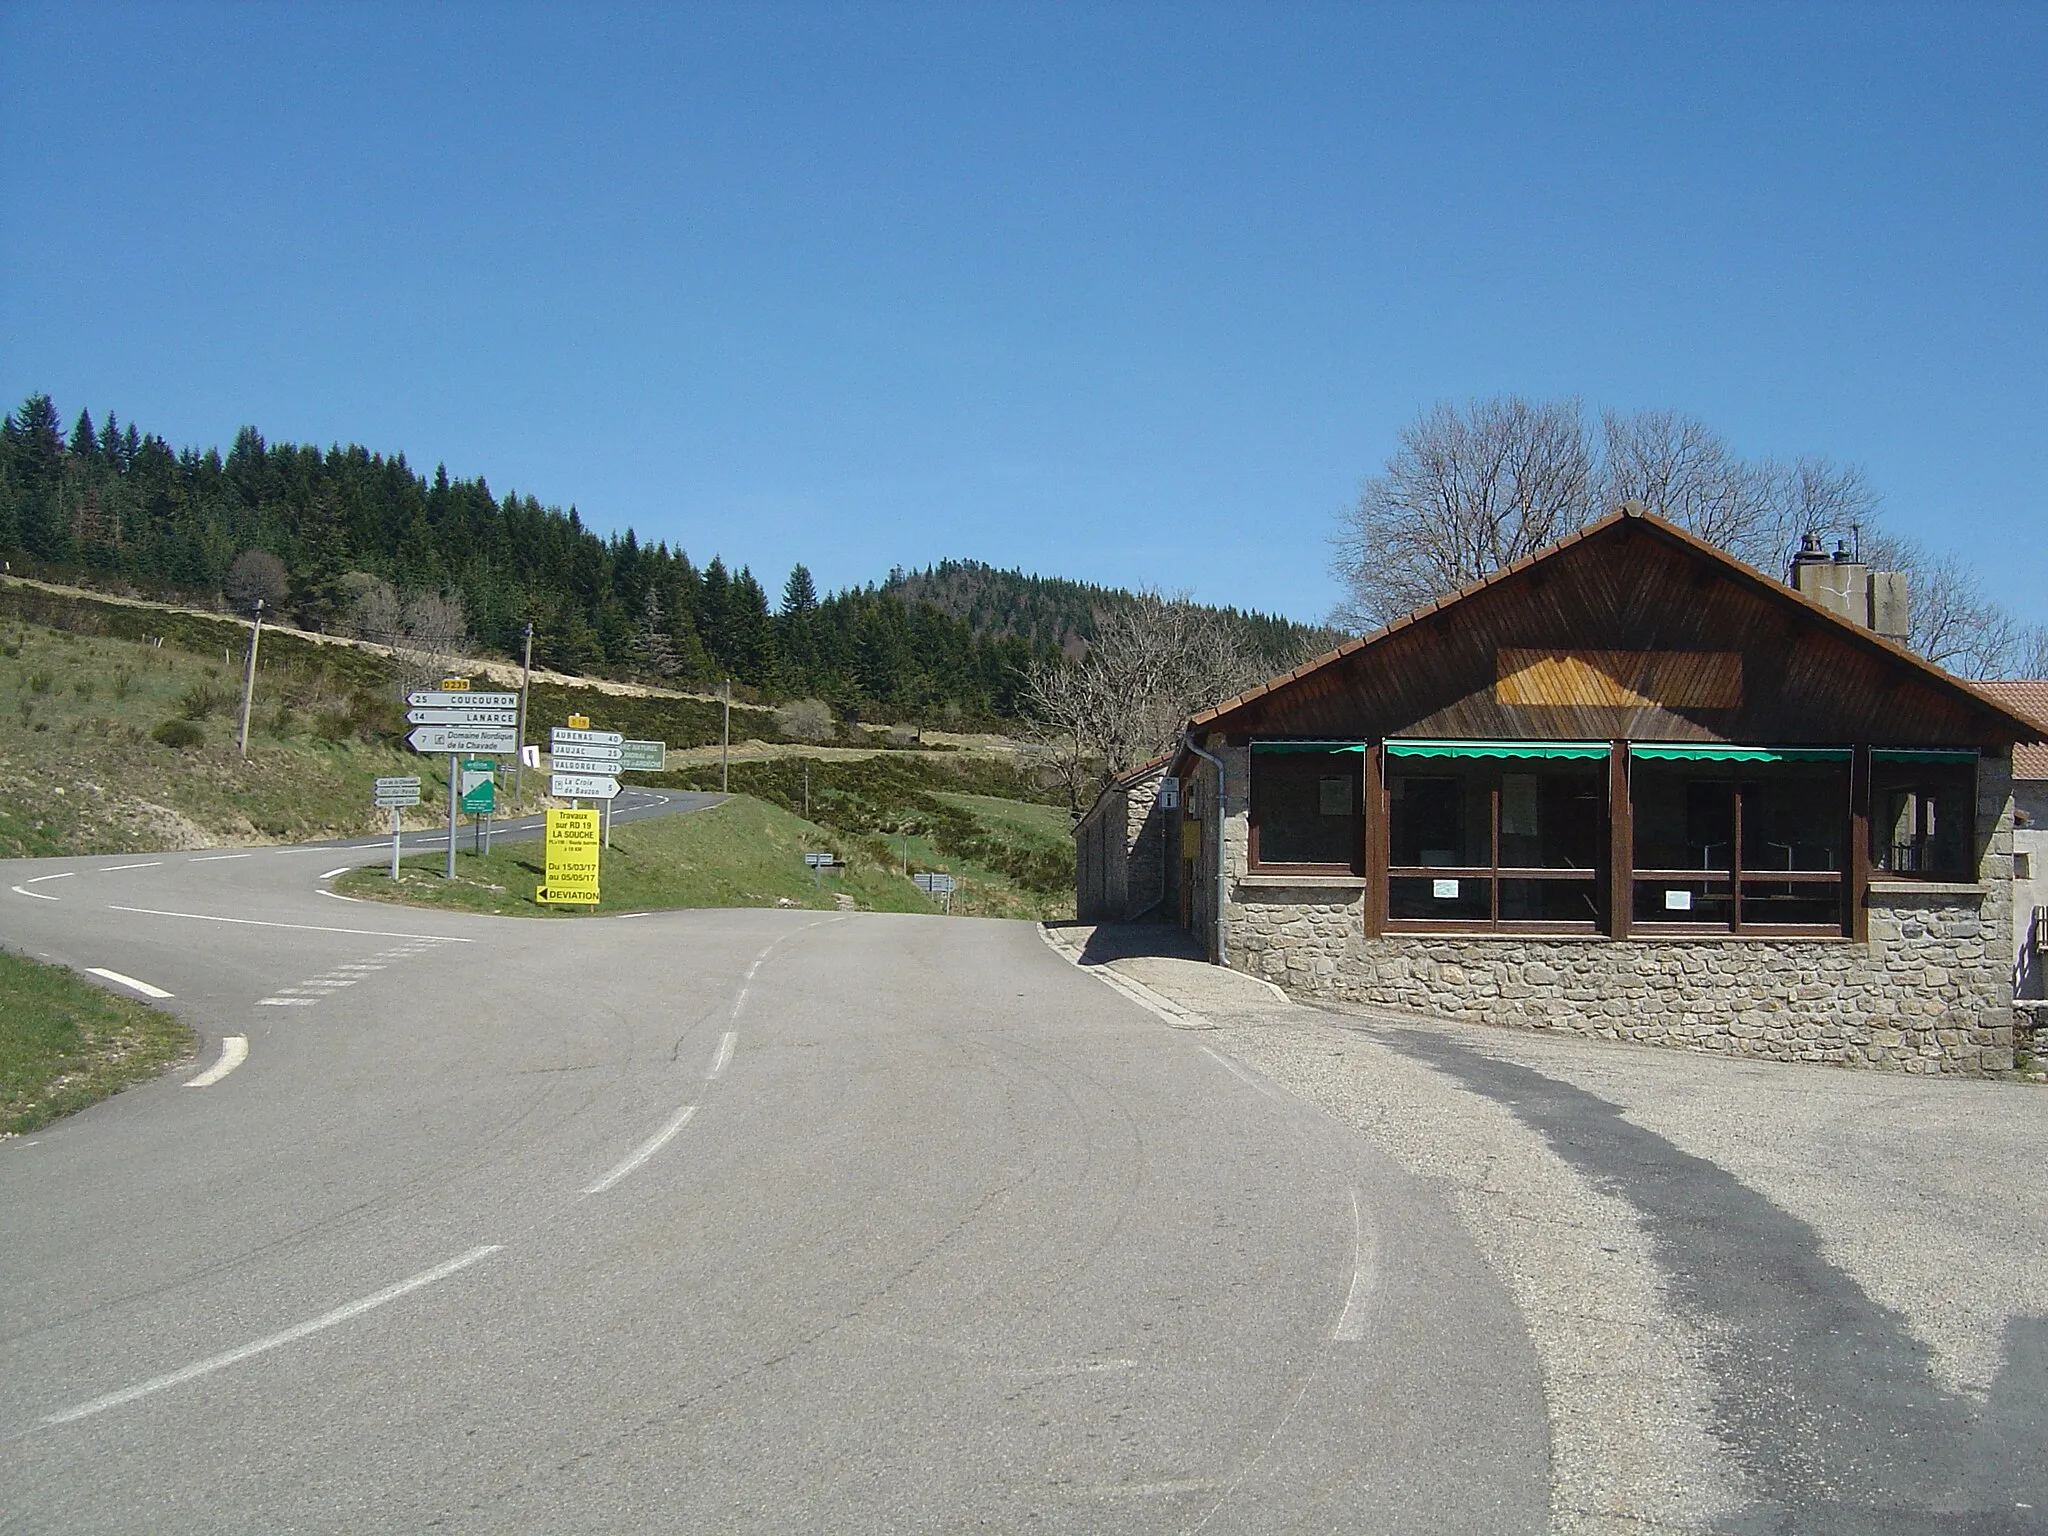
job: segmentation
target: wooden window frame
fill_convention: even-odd
[[[1247,753],[1249,763],[1246,802],[1247,834],[1247,873],[1256,875],[1328,877],[1339,876],[1354,880],[1366,874],[1365,825],[1370,819],[1366,813],[1365,774],[1362,765],[1354,765],[1350,759],[1362,756],[1354,747],[1333,744],[1320,755],[1343,759],[1347,774],[1353,778],[1359,791],[1352,817],[1359,824],[1360,835],[1354,843],[1351,858],[1345,861],[1268,863],[1261,859],[1261,812],[1259,785],[1259,758],[1266,755],[1253,750]],[[1304,750],[1289,756],[1315,756],[1322,749]]]
[[[1500,864],[1501,779],[1517,759],[1505,758],[1491,764],[1492,776],[1487,788],[1489,865],[1446,867],[1392,866],[1391,861],[1391,794],[1377,744],[1368,754],[1368,767],[1377,782],[1377,816],[1368,814],[1369,915],[1377,921],[1371,934],[1447,934],[1506,938],[1547,935],[1598,935],[1609,921],[1610,878],[1598,861],[1589,869],[1510,866]],[[1391,915],[1393,880],[1418,878],[1481,879],[1489,881],[1488,918],[1397,918]],[[1585,920],[1503,919],[1500,915],[1502,881],[1528,879],[1590,885],[1595,899],[1595,913]],[[1605,825],[1596,833],[1596,843],[1612,841]],[[1603,805],[1602,822],[1611,821],[1611,808]]]

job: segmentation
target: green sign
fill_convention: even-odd
[[[494,760],[487,758],[464,758],[461,763],[460,786],[460,806],[463,813],[474,815],[491,815],[495,808]]]
[[[646,741],[626,740],[621,745],[622,755],[620,771],[662,772],[665,768],[665,743],[658,741]]]

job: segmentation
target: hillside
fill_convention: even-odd
[[[1036,649],[1058,648],[1070,656],[1078,655],[1106,618],[1136,601],[1128,590],[997,568],[972,560],[947,560],[919,571],[893,571],[882,589],[910,604],[929,604],[948,617],[964,622],[976,636],[1019,637]],[[1275,615],[1202,605],[1242,632],[1249,648],[1278,671],[1297,663],[1302,655],[1334,647],[1344,636],[1328,627],[1307,625]]]
[[[531,624],[535,661],[556,672],[703,689],[732,677],[745,696],[769,702],[810,697],[828,702],[841,720],[1004,727],[1018,719],[1030,670],[1064,650],[1073,655],[1129,593],[959,561],[822,596],[802,564],[772,591],[744,565],[734,572],[716,555],[699,567],[683,549],[640,541],[632,529],[601,538],[579,515],[475,480],[415,472],[403,453],[271,442],[245,426],[228,449],[174,449],[160,436],[81,410],[67,434],[50,397],[33,394],[0,423],[0,553],[13,573],[204,608],[265,594],[269,610],[303,630],[393,641],[416,632],[423,609],[452,642],[515,659]],[[1308,629],[1270,616],[1218,610],[1278,663],[1292,658]]]

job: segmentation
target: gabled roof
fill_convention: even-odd
[[[1069,835],[1078,839],[1083,828],[1088,825],[1113,791],[1130,788],[1142,783],[1148,778],[1159,777],[1179,754],[1177,749],[1130,768],[1108,780],[1102,787],[1087,811],[1078,818]]]
[[[1987,680],[1977,685],[1980,690],[2033,722],[2038,729],[2040,740],[2015,745],[2013,760],[2014,778],[2032,780],[2048,780],[2048,680]]]
[[[1768,600],[1799,609],[1839,632],[1839,638],[1902,663],[1934,686],[1996,716],[2023,738],[2038,734],[2041,724],[1984,688],[1963,681],[1910,650],[1838,614],[1803,593],[1754,569],[1716,546],[1652,513],[1623,507],[1485,577],[1434,600],[1372,632],[1189,718],[1189,731],[1224,725],[1240,710],[1347,659],[1482,592],[1512,581],[1574,547],[1610,537],[1627,524],[1642,528],[1715,567],[1736,584],[1764,594]]]

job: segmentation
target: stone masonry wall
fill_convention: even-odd
[[[1244,812],[1232,796],[1232,895],[1227,925],[1231,964],[1304,994],[1363,1004],[1398,1004],[1476,1022],[1780,1060],[1851,1063],[1914,1072],[2000,1072],[2013,1066],[2012,786],[2006,764],[1987,759],[1980,772],[1980,827],[1988,828],[1977,883],[1946,886],[1888,882],[1869,896],[1869,942],[1727,938],[1481,937],[1411,934],[1363,938],[1363,891],[1337,886],[1281,886],[1244,878]]]

